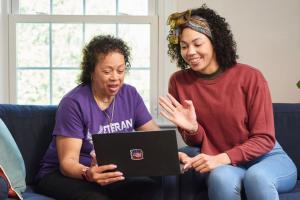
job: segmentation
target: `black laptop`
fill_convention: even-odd
[[[99,165],[112,164],[117,164],[117,169],[123,173],[125,177],[136,176],[158,176],[175,175],[180,174],[180,169],[177,146],[176,134],[175,130],[161,130],[157,131],[147,131],[124,133],[102,134],[96,134],[92,135],[97,161]]]

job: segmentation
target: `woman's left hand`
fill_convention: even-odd
[[[198,172],[202,173],[209,172],[218,167],[222,165],[226,165],[231,163],[230,159],[226,153],[222,153],[217,155],[209,155],[201,153],[201,154],[198,155],[192,158],[192,167]]]
[[[112,164],[108,165],[98,165],[97,163],[96,156],[94,151],[93,150],[90,154],[92,157],[92,161],[89,169],[86,174],[87,177],[86,177],[88,181],[95,182],[102,186],[108,185],[110,184],[124,180],[125,178],[121,172],[119,171],[115,171],[117,166]]]

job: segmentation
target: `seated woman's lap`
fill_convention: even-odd
[[[274,149],[268,153],[244,165],[237,166],[227,165],[221,166],[206,174],[200,174],[197,172],[193,172],[195,177],[192,180],[201,179],[206,179],[206,184],[208,188],[210,196],[214,196],[218,194],[222,194],[220,198],[215,198],[211,197],[211,199],[225,199],[226,194],[233,199],[238,197],[231,194],[243,195],[243,191],[244,189],[250,199],[258,199],[267,193],[271,196],[262,198],[266,199],[277,198],[279,192],[285,192],[290,191],[295,183],[297,176],[297,171],[295,165],[277,142]],[[179,150],[191,156],[194,156],[200,153],[198,148],[190,147],[186,147]],[[254,193],[258,197],[251,197]]]
[[[95,200],[93,199],[106,200],[130,199],[134,200],[143,199],[154,199],[152,200],[160,199],[162,194],[161,189],[161,185],[160,181],[152,179],[147,177],[141,178],[129,178],[124,180],[124,181],[108,185],[109,186],[101,186],[95,183],[91,183],[86,181],[81,180],[67,177],[63,175],[57,170],[38,181],[37,192],[52,197],[56,199],[85,200]]]
[[[111,194],[112,194],[112,198],[117,200],[120,199],[141,200],[161,200],[162,198],[162,191],[161,178],[157,177],[129,177],[122,181],[112,184],[106,186],[107,191]]]

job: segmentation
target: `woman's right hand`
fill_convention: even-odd
[[[193,101],[187,100],[184,101],[183,105],[178,102],[171,94],[167,94],[167,96],[165,97],[159,97],[159,104],[164,110],[161,111],[162,116],[169,120],[177,126],[181,128],[190,132],[196,132],[198,129],[198,122],[197,124],[195,109],[192,102]]]
[[[178,152],[179,159],[181,166],[182,164],[181,170],[183,174],[185,172],[192,168],[192,158],[187,155],[187,154],[182,152]]]
[[[95,182],[103,186],[116,182],[124,180],[125,178],[123,175],[123,173],[119,171],[115,171],[115,170],[117,167],[117,166],[113,164],[105,165],[97,165],[95,153],[92,154],[91,152],[92,160],[91,165],[86,174],[89,181]]]

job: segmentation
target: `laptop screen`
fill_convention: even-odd
[[[103,134],[96,134],[92,136],[98,164],[100,165],[113,164],[117,165],[117,170],[123,173],[125,177],[134,176],[157,176],[176,175],[180,173],[177,145],[176,134],[175,130],[161,130],[157,131],[147,131],[123,133]]]

